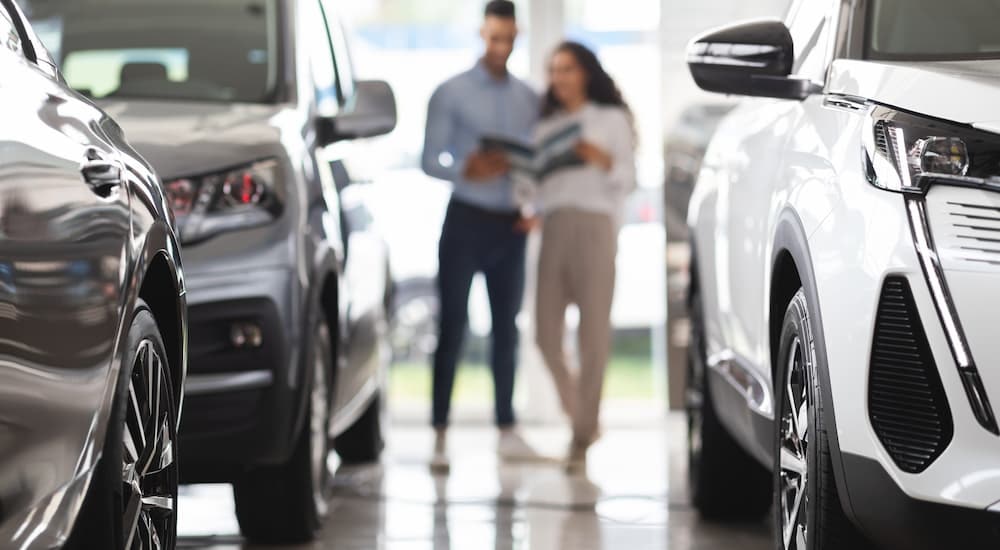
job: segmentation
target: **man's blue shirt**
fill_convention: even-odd
[[[539,97],[527,84],[509,74],[503,80],[492,77],[481,62],[473,68],[452,78],[439,86],[430,100],[422,164],[423,169],[427,174],[453,183],[453,197],[461,202],[493,211],[505,212],[517,209],[510,177],[502,177],[490,182],[468,182],[463,177],[466,159],[479,148],[481,137],[495,136],[529,142],[539,114]]]

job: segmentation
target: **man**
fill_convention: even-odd
[[[528,140],[538,116],[539,99],[533,90],[508,72],[507,65],[518,33],[514,4],[507,0],[493,0],[487,4],[481,33],[486,52],[473,68],[447,81],[437,89],[430,100],[422,165],[428,175],[453,182],[453,193],[440,238],[438,286],[441,304],[438,348],[434,357],[433,386],[433,422],[437,435],[432,468],[447,469],[446,435],[454,379],[468,322],[468,301],[472,280],[477,271],[485,274],[492,316],[491,364],[494,382],[496,422],[500,430],[498,453],[507,460],[531,459],[537,457],[516,430],[516,421],[512,405],[518,338],[515,320],[522,302],[524,287],[526,224],[521,218],[515,200],[506,157],[501,152],[480,150],[481,137],[490,136]]]

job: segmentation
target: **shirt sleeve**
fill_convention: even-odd
[[[610,153],[612,157],[612,168],[608,175],[610,186],[622,195],[627,195],[636,189],[637,185],[636,160],[635,155],[636,141],[633,126],[626,112],[621,109],[616,109],[608,118],[606,129],[613,138]]]
[[[455,129],[451,101],[446,88],[442,86],[435,91],[430,100],[428,109],[424,148],[422,158],[422,169],[429,176],[453,182],[458,182],[464,170],[465,159],[456,158],[453,143]],[[451,162],[447,164],[442,163],[442,158],[446,154],[451,157]]]

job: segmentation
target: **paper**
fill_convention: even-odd
[[[584,165],[583,160],[576,154],[575,149],[583,134],[580,123],[572,123],[542,138],[537,144],[531,145],[501,137],[488,136],[481,139],[481,149],[485,151],[503,151],[507,156],[513,171],[529,177],[538,183],[557,170]]]

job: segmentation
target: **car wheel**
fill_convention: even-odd
[[[703,313],[700,296],[693,292],[691,299],[691,339],[689,345],[686,395],[686,406],[688,425],[688,469],[690,497],[694,506],[704,518],[714,520],[761,519],[771,508],[771,474],[755,459],[744,450],[721,423],[716,413],[709,388],[706,367],[706,350],[703,328]]]
[[[384,443],[382,421],[383,414],[382,407],[383,400],[380,392],[375,395],[372,401],[358,420],[342,434],[335,439],[335,449],[343,462],[352,465],[373,463],[378,461],[384,448]]]
[[[149,549],[172,549],[176,546],[178,485],[176,404],[165,348],[154,317],[145,303],[139,300],[127,336],[126,353],[123,360],[103,452],[75,528],[66,547],[82,549],[98,548],[140,550]]]
[[[273,544],[298,544],[313,540],[322,520],[327,514],[330,484],[330,473],[326,462],[329,453],[328,436],[333,354],[329,329],[325,321],[320,321],[314,332],[311,354],[311,378],[308,395],[307,422],[301,431],[292,456],[285,464],[256,468],[243,475],[234,485],[234,495],[238,522],[245,537],[254,543]]]
[[[823,409],[824,404],[816,370],[816,358],[810,322],[811,313],[804,292],[800,290],[793,298],[786,311],[781,332],[776,376],[775,459],[774,494],[776,546],[779,550],[864,549],[870,546],[843,513],[835,482]]]

